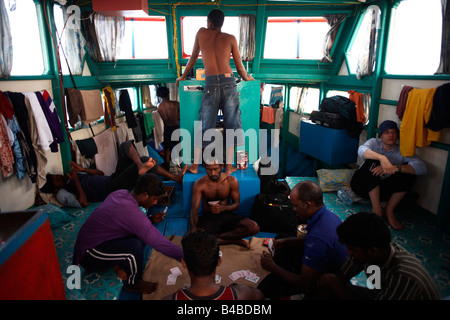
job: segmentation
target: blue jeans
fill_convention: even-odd
[[[199,112],[199,120],[202,121],[202,138],[207,129],[215,129],[219,109],[222,109],[223,114],[224,130],[231,129],[232,131],[237,130],[234,133],[237,139],[236,145],[240,146],[244,144],[241,119],[241,111],[239,107],[239,96],[238,96],[236,80],[233,74],[226,74],[207,76],[205,79],[205,83],[200,111]],[[234,139],[228,139],[226,147],[234,147]],[[203,147],[205,147],[211,142],[207,141],[203,141]]]

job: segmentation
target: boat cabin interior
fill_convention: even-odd
[[[291,190],[301,181],[313,181],[321,187],[325,206],[342,220],[362,211],[374,211],[370,199],[357,196],[351,189],[352,176],[365,160],[357,150],[372,138],[380,141],[382,123],[389,119],[396,124],[402,156],[420,158],[426,166],[424,174],[418,175],[395,214],[403,228],[395,228],[386,220],[393,240],[420,260],[433,279],[442,298],[450,297],[450,73],[450,4],[444,0],[139,0],[0,0],[0,163],[0,299],[135,300],[156,300],[154,295],[127,292],[123,281],[112,268],[104,273],[89,272],[72,264],[73,252],[79,229],[103,201],[92,201],[71,208],[51,191],[42,189],[50,178],[47,174],[69,176],[76,162],[82,169],[99,169],[108,177],[115,173],[123,142],[133,140],[138,156],[154,158],[165,173],[157,172],[167,190],[156,205],[141,210],[148,215],[167,209],[165,219],[153,225],[168,239],[180,239],[189,230],[194,183],[207,173],[201,161],[196,173],[182,170],[196,162],[195,144],[204,96],[211,90],[206,87],[210,66],[203,64],[202,52],[197,56],[199,29],[208,27],[207,16],[212,9],[220,9],[226,17],[220,32],[234,35],[238,51],[230,56],[231,72],[223,75],[235,77],[232,88],[238,92],[240,120],[244,142],[233,150],[231,175],[239,182],[240,205],[235,214],[251,219],[255,217],[255,208],[263,193],[261,170],[269,168],[277,184]],[[177,102],[179,111],[178,134],[170,152],[164,113],[157,110],[163,101],[159,89],[168,88],[168,100]],[[226,152],[227,108],[218,110],[212,146],[216,152]],[[151,267],[157,251],[147,244],[144,257],[144,277]],[[254,238],[278,238],[281,232],[263,225]],[[184,285],[179,277],[176,288],[165,283],[169,269],[161,263],[162,286],[174,290]],[[365,287],[367,275],[361,273],[351,281]],[[300,236],[307,221],[295,227]],[[199,135],[204,142],[213,138]],[[224,282],[228,274],[220,274]]]

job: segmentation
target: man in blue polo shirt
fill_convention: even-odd
[[[261,282],[258,287],[266,297],[275,299],[303,293],[307,299],[314,295],[317,280],[323,272],[337,274],[347,255],[347,248],[339,242],[336,232],[337,227],[343,222],[338,216],[327,209],[323,202],[323,195],[320,186],[311,181],[303,181],[296,185],[290,193],[290,200],[293,205],[293,209],[301,219],[307,220],[306,235],[301,235],[297,237],[274,240],[273,246],[275,250],[274,258],[269,252],[264,252],[261,258],[261,266],[272,273]]]

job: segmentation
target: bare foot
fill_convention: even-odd
[[[182,172],[178,175],[177,174],[176,181],[177,183],[181,184],[183,181],[184,174],[185,174],[188,168],[188,166],[186,165],[182,168]]]
[[[139,167],[138,174],[141,175],[145,174],[148,170],[152,169],[155,165],[155,160],[153,158],[149,158],[149,160],[148,161],[144,163]]]
[[[248,242],[243,239],[235,240],[230,240],[222,239],[218,238],[218,241],[219,245],[226,245],[233,244],[245,247],[245,248],[250,249],[250,246]]]
[[[150,282],[142,280],[141,280],[136,284],[132,285],[128,285],[125,287],[127,291],[144,294],[149,294],[157,290],[158,284],[157,282]]]
[[[391,214],[387,214],[386,212],[386,217],[389,224],[393,229],[398,231],[403,229],[403,225],[398,221],[393,213]]]
[[[124,281],[127,280],[127,275],[125,271],[126,270],[124,270],[120,268],[117,265],[113,267],[114,270],[119,278]]]
[[[192,165],[187,167],[187,171],[188,171],[194,174],[198,173],[198,164],[194,164]]]
[[[227,164],[226,166],[225,173],[230,174],[236,171],[237,169],[237,168]]]

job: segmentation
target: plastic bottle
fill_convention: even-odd
[[[344,204],[348,205],[352,205],[353,204],[353,200],[352,199],[348,194],[347,192],[341,189],[339,191],[338,189],[337,195],[344,203]]]

